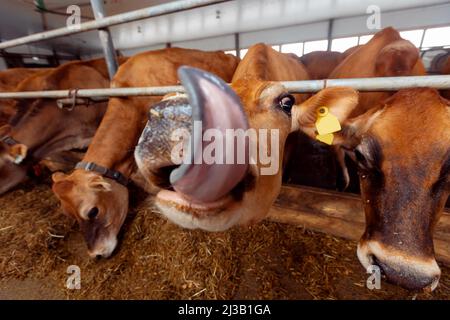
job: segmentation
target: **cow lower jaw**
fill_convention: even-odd
[[[239,210],[243,205],[245,194],[253,189],[256,178],[250,170],[239,184],[227,194],[217,200],[205,202],[201,201],[195,201],[176,191],[165,189],[161,190],[156,196],[155,203],[161,213],[171,221],[184,228],[193,229],[200,229],[212,232],[217,232],[224,231],[238,224],[242,217],[242,210]]]
[[[208,206],[213,206],[215,208],[211,210],[198,210],[198,208],[193,209],[193,206],[188,206],[180,205],[180,203],[165,199],[158,195],[156,202],[156,206],[161,210],[162,214],[168,218],[168,219],[181,227],[189,229],[200,229],[212,232],[220,232],[228,229],[237,224],[240,219],[239,215],[225,210],[225,208],[218,205],[216,208],[216,203],[204,205],[204,209]]]
[[[215,213],[220,213],[226,205],[230,203],[232,199],[230,195],[223,197],[216,201],[210,202],[195,202],[188,199],[184,197],[180,194],[174,191],[166,190],[162,190],[157,195],[157,201],[163,202],[174,205],[181,210],[192,215],[200,217],[208,216]]]

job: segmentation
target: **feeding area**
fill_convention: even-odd
[[[441,0],[421,1],[291,1],[224,0],[136,1],[106,0],[36,1],[0,0],[0,280],[0,299],[207,300],[449,300],[450,291],[450,2]]]

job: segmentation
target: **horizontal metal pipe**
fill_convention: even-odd
[[[316,92],[328,87],[344,86],[351,87],[359,91],[396,91],[402,89],[420,87],[428,87],[438,89],[450,89],[450,75],[436,75],[432,76],[420,76],[398,77],[357,78],[339,79],[312,80],[308,81],[282,82],[282,83],[287,89],[293,93],[303,93]]]
[[[116,25],[149,18],[204,6],[227,1],[225,0],[183,0],[181,1],[177,1],[128,12],[82,23],[76,28],[71,27],[71,28],[66,27],[56,29],[2,42],[0,44],[0,49],[4,49],[17,46],[40,41],[79,33],[103,28]]]
[[[292,93],[312,93],[317,92],[327,87],[346,86],[351,87],[359,91],[395,91],[406,88],[427,87],[438,89],[450,89],[450,75],[439,75],[435,76],[390,77],[370,78],[358,78],[317,80],[280,82]],[[143,96],[161,96],[169,93],[178,92],[184,92],[183,86],[166,86],[164,87],[142,87],[120,88],[92,89],[79,89],[76,94],[78,98],[99,97]],[[9,92],[0,92],[0,99],[37,98],[68,98],[73,90],[54,90],[52,91]]]
[[[116,88],[92,89],[82,89],[78,90],[76,96],[80,98],[99,97],[111,97],[134,96],[162,96],[168,93],[179,92],[184,92],[184,88],[181,86],[167,86],[165,87],[150,87]],[[18,92],[0,92],[0,99],[15,99],[22,98],[26,99],[31,98],[68,98],[73,90],[51,90],[49,91],[40,91]]]

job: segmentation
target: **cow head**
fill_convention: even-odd
[[[290,131],[290,109],[294,102],[294,97],[290,96],[282,85],[266,81],[250,80],[241,80],[234,82],[231,88],[214,75],[192,68],[181,68],[179,72],[181,81],[188,91],[188,96],[175,96],[161,102],[150,109],[148,123],[142,134],[135,152],[135,158],[140,171],[147,180],[163,188],[156,196],[156,204],[164,215],[182,227],[191,228],[198,228],[210,231],[223,231],[235,225],[244,225],[256,222],[264,218],[279,192],[281,184],[281,163],[285,141]],[[238,141],[222,135],[228,128],[230,133],[247,133],[250,138]],[[190,160],[181,164],[174,161],[173,154],[181,156]],[[182,129],[190,137],[176,138],[176,129]],[[191,149],[177,148],[183,140]],[[195,122],[200,120],[202,127],[197,132]],[[215,160],[210,161],[206,158],[211,154],[217,156]],[[230,149],[220,149],[229,142]],[[213,153],[211,145],[219,147]],[[236,159],[240,153],[243,161]]]
[[[41,160],[65,150],[82,149],[88,145],[106,108],[106,103],[98,103],[89,108],[80,105],[72,110],[64,108],[58,108],[54,100],[44,99],[29,100],[25,99],[17,101],[17,114],[10,120],[10,125],[5,125],[0,133],[0,149],[4,150],[2,157],[0,154],[0,195],[18,184],[24,181],[27,172]]]
[[[75,170],[72,174],[68,175],[61,173],[55,173],[52,177],[54,183],[52,189],[55,194],[61,203],[62,211],[67,215],[76,219],[85,238],[88,248],[89,255],[94,258],[109,257],[113,252],[117,244],[117,236],[128,212],[128,193],[126,187],[110,179],[103,177],[96,173],[79,170]],[[120,214],[111,214],[113,212]]]
[[[0,182],[1,180],[0,189],[0,194],[2,194],[21,182],[27,177],[28,166],[24,163],[27,156],[28,147],[23,144],[17,143],[8,143],[6,139],[12,130],[11,125],[5,125],[0,128]]]
[[[346,149],[359,165],[361,191],[366,215],[366,230],[358,245],[358,257],[363,266],[378,265],[390,281],[409,289],[434,289],[439,282],[440,270],[435,260],[433,244],[433,230],[441,214],[450,189],[449,171],[450,167],[450,110],[448,101],[441,99],[437,91],[430,89],[412,89],[400,91],[386,101],[384,106],[376,107],[353,119],[348,119],[349,114],[358,102],[358,94],[351,89],[339,88],[324,89],[301,105],[293,108],[293,129],[299,128],[313,138],[316,137],[315,129],[316,111],[319,106],[326,106],[338,118],[343,129],[335,135],[332,143]]]
[[[393,42],[385,46],[378,54],[375,64],[375,76],[382,77],[409,76],[412,74],[425,74],[426,72],[420,60],[419,50],[409,41],[402,39]]]

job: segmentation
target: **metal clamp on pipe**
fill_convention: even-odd
[[[89,105],[89,99],[78,99],[77,97],[77,93],[79,89],[70,89],[69,92],[69,97],[65,99],[59,99],[56,101],[58,108],[63,109],[65,109],[69,111],[72,111],[76,105]]]

